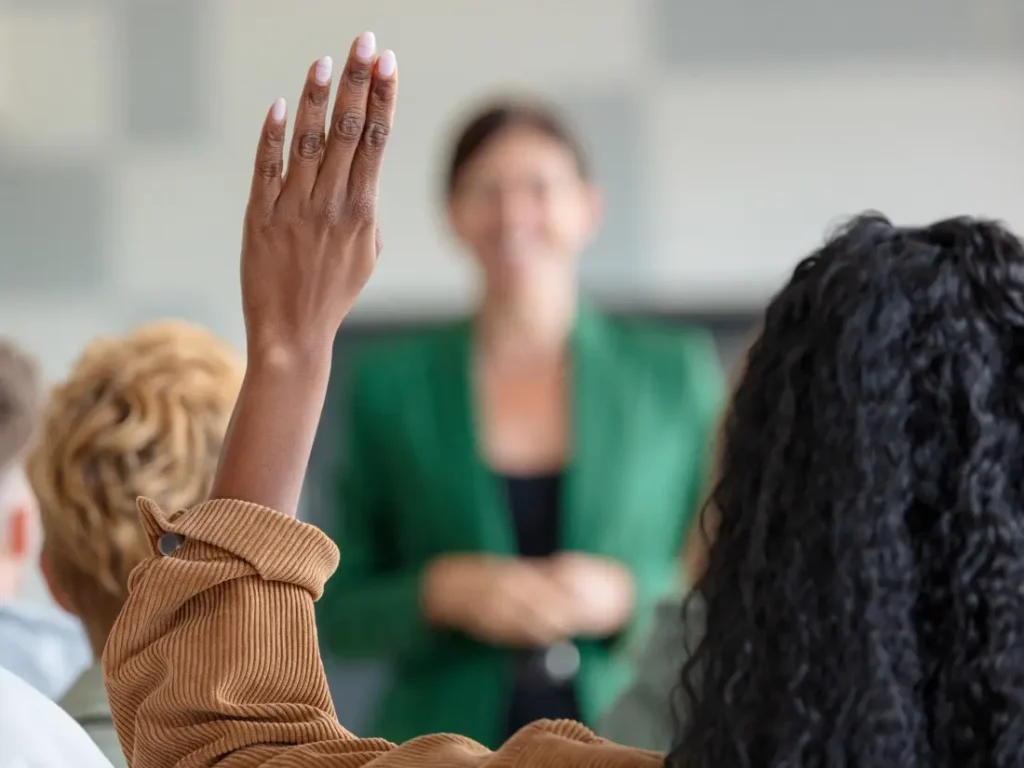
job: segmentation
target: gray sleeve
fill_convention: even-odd
[[[28,683],[52,700],[59,698],[82,671],[92,663],[92,652],[84,631],[78,621],[54,608],[45,605],[8,604],[0,606],[0,665]]]
[[[634,682],[615,703],[600,725],[598,731],[601,736],[624,745],[663,752],[669,752],[680,726],[672,702],[680,677],[680,672],[694,643],[702,632],[703,622],[703,609],[696,599],[687,604],[688,614],[684,620],[684,600],[676,597],[661,601],[657,607],[650,637],[637,662],[637,675]]]
[[[112,722],[106,723],[83,723],[82,727],[110,763],[113,768],[127,768],[127,762],[115,729]]]

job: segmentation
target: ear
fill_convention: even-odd
[[[3,538],[5,545],[6,555],[14,560],[23,560],[29,557],[32,544],[32,518],[31,511],[26,505],[18,505],[11,510],[8,516],[7,529]]]

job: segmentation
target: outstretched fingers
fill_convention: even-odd
[[[332,62],[329,56],[320,59],[310,67],[296,115],[287,171],[283,174],[286,107],[283,98],[274,102],[265,120],[257,153],[250,200],[250,212],[266,222],[281,204],[293,211],[316,211],[329,222],[337,223],[344,219],[350,223],[375,225],[378,189],[384,151],[391,129],[397,97],[397,64],[393,51],[385,51],[375,62],[375,37],[368,32],[359,36],[352,45],[342,76],[328,134],[324,131],[330,92]]]
[[[388,49],[379,57],[375,66],[367,104],[365,125],[353,158],[348,179],[347,198],[350,207],[357,216],[368,223],[374,220],[379,186],[379,181],[385,146],[390,135],[397,98],[397,63],[394,53]]]
[[[282,193],[283,197],[291,203],[302,205],[309,199],[318,175],[325,142],[325,122],[330,95],[330,87],[333,64],[331,56],[324,56],[310,67],[301,99],[297,109],[287,172]]]
[[[249,206],[251,213],[263,219],[270,218],[282,189],[283,151],[285,132],[286,104],[284,98],[278,98],[271,106],[265,119],[255,157],[255,163],[251,187]]]
[[[313,194],[328,205],[338,205],[344,200],[349,174],[356,149],[362,136],[366,120],[367,100],[372,80],[376,47],[375,37],[372,32],[365,32],[354,41],[340,79],[319,177]]]

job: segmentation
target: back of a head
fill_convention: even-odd
[[[1024,765],[1024,404],[1024,246],[1009,232],[993,223],[961,218],[918,229],[896,228],[880,217],[860,217],[796,269],[793,279],[771,304],[726,418],[719,479],[711,500],[719,520],[707,570],[696,588],[707,604],[707,633],[682,676],[691,704],[685,731],[670,760],[673,765],[766,768],[779,766],[948,767]]]
[[[95,650],[100,649],[127,595],[127,579],[132,569],[149,553],[136,508],[137,496],[147,496],[171,511],[203,501],[210,487],[220,449],[244,370],[235,351],[208,332],[186,323],[166,321],[143,327],[123,337],[99,339],[88,346],[65,382],[54,389],[46,407],[40,439],[27,460],[28,476],[38,497],[44,532],[44,559],[51,584],[86,627]]]

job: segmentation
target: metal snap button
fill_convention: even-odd
[[[184,542],[184,536],[176,533],[168,532],[161,535],[158,540],[158,549],[161,554],[165,556],[172,556]]]
[[[561,642],[550,646],[545,652],[543,662],[544,669],[550,679],[556,682],[566,682],[574,678],[580,668],[580,652],[573,643]]]

